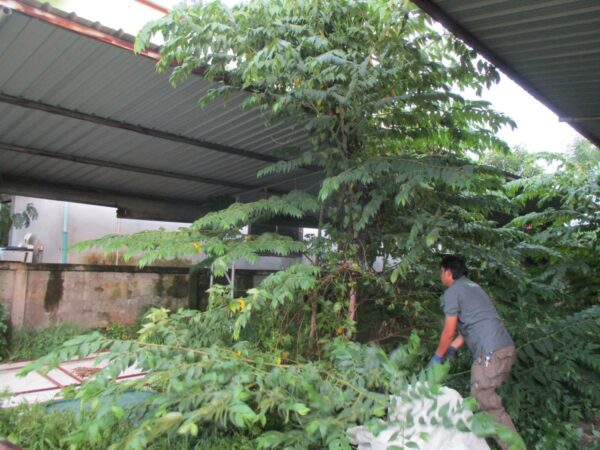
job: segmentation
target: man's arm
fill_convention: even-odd
[[[462,338],[461,336],[455,338],[457,328],[458,316],[446,316],[443,330],[441,334],[439,344],[435,354],[442,358],[443,358],[448,350],[452,343]]]
[[[453,359],[460,348],[464,343],[464,339],[462,335],[459,332],[459,334],[452,342],[444,357],[444,361],[448,361]]]
[[[464,339],[462,335],[460,334],[452,341],[451,346],[451,348],[453,348],[457,350],[461,348],[462,347],[464,343]]]

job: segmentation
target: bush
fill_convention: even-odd
[[[11,338],[8,352],[9,358],[14,360],[39,358],[49,353],[59,347],[66,341],[80,334],[82,330],[74,324],[70,323],[62,323],[60,324],[46,327],[35,330],[21,329],[14,332]]]
[[[141,326],[140,319],[134,323],[130,325],[125,325],[117,322],[113,322],[108,325],[105,329],[101,330],[102,334],[111,339],[122,339],[120,340],[137,339],[137,333]]]
[[[530,322],[524,326],[510,328],[517,347],[517,359],[510,378],[501,388],[499,392],[506,408],[529,449],[544,450],[563,450],[587,448],[598,448],[599,440],[593,429],[588,440],[594,442],[586,448],[582,439],[582,426],[586,424],[593,426],[593,422],[600,414],[600,392],[597,387],[600,379],[600,360],[598,353],[600,346],[600,307],[595,306],[562,319],[550,318],[542,322],[543,313],[538,312],[537,318],[526,321],[522,318],[519,323]],[[468,351],[461,351],[453,366],[454,374],[450,376],[450,385],[464,395],[469,395],[471,356]],[[535,317],[532,310],[523,313],[529,317]]]
[[[47,414],[43,406],[23,404],[17,407],[0,409],[0,439],[6,439],[22,447],[30,450],[45,449],[69,449],[67,437],[76,424],[75,414],[67,412]]]
[[[386,414],[391,393],[413,401],[438,395],[445,366],[412,378],[421,357],[420,341],[414,333],[407,343],[388,355],[379,348],[356,343],[340,337],[323,344],[321,359],[313,361],[292,361],[288,352],[262,350],[250,341],[227,343],[218,337],[223,326],[231,332],[236,319],[241,315],[229,297],[217,298],[213,296],[210,309],[205,312],[186,310],[170,313],[163,308],[150,311],[137,341],[109,340],[98,332],[72,339],[59,350],[28,366],[25,371],[44,370],[62,361],[76,356],[83,357],[104,348],[110,349],[100,358],[108,362],[107,367],[83,385],[76,395],[86,407],[88,416],[71,434],[71,440],[81,446],[107,444],[129,449],[156,448],[176,435],[187,436],[194,445],[208,433],[217,436],[235,432],[255,437],[254,448],[351,448],[346,429],[357,424],[378,424]],[[479,435],[496,436],[502,431],[475,414],[472,423],[457,423],[448,407],[437,403],[430,413],[431,422],[462,429],[470,427]],[[149,374],[142,380],[134,380],[128,383],[114,383],[114,377],[134,363]],[[123,405],[115,400],[123,393],[130,390],[152,392],[145,402]],[[508,436],[519,449],[518,436]],[[407,416],[406,425],[415,419]]]
[[[582,448],[580,427],[583,422],[590,422],[600,415],[600,390],[598,389],[600,378],[600,306],[594,306],[565,318],[544,323],[538,323],[523,327],[519,332],[515,332],[515,339],[518,344],[518,360],[513,370],[511,379],[503,388],[502,396],[508,411],[518,425],[519,430],[531,449],[561,449]]]
[[[28,450],[46,449],[67,450],[81,448],[85,448],[89,450],[104,449],[110,444],[105,440],[94,445],[88,443],[83,447],[74,442],[70,432],[77,428],[79,422],[86,419],[85,414],[81,416],[70,411],[54,412],[49,413],[43,405],[33,405],[23,404],[13,408],[0,409],[0,439],[6,439]],[[253,450],[254,446],[251,438],[240,434],[235,434],[228,436],[205,436],[197,438],[191,438],[174,434],[162,437],[147,448],[147,450],[160,450],[164,449],[177,450],[212,450],[216,449],[227,450]],[[122,432],[117,426],[112,430],[113,434],[108,440]]]

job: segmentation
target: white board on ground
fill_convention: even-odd
[[[414,418],[414,426],[402,428],[392,423],[375,436],[364,426],[349,428],[348,433],[359,450],[387,450],[391,448],[405,448],[406,443],[412,442],[422,450],[490,450],[486,441],[470,432],[462,432],[456,429],[448,429],[441,424],[431,425],[428,416],[428,412],[433,406],[434,399],[425,399],[408,403],[399,397],[394,397],[395,407],[390,414],[390,422],[404,422],[409,411]],[[458,392],[444,386],[436,400],[438,405],[450,404],[450,411],[456,411],[452,416],[455,421],[462,419],[466,422],[472,413],[468,411],[461,411],[459,406],[463,399]],[[419,423],[419,418],[425,419],[425,424]]]

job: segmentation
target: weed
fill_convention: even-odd
[[[8,354],[10,359],[16,360],[21,359],[35,359],[44,356],[59,347],[66,341],[77,335],[81,334],[82,330],[74,324],[70,323],[63,323],[47,327],[35,330],[25,329],[21,329],[14,332],[10,341]]]
[[[48,413],[43,405],[33,405],[23,404],[14,408],[0,409],[0,439],[6,439],[24,448],[33,450],[42,449],[54,449],[58,450],[76,448],[85,448],[91,450],[106,448],[111,440],[111,435],[107,436],[108,440],[92,445],[88,442],[81,446],[71,433],[76,429],[79,416],[69,411]],[[177,450],[251,450],[256,447],[251,439],[241,434],[235,434],[228,436],[210,436],[194,438],[173,434],[161,438],[150,445],[147,450],[160,450],[164,449]],[[118,434],[124,430],[114,430],[114,434]]]
[[[76,420],[74,414],[70,412],[47,414],[42,405],[30,405],[25,404],[12,408],[0,409],[0,438],[9,440],[23,448],[32,450],[41,449],[68,449],[69,445],[66,441],[68,434],[76,427]]]
[[[130,325],[125,325],[120,323],[114,322],[110,323],[105,329],[101,330],[102,334],[111,339],[128,340],[132,340],[137,339],[138,331],[141,326],[139,320],[134,323]]]

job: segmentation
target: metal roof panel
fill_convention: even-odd
[[[268,115],[258,110],[241,110],[240,105],[251,95],[243,91],[231,97],[228,102],[216,101],[201,110],[197,100],[216,84],[194,75],[175,89],[169,83],[167,74],[156,75],[154,59],[132,53],[129,49],[132,38],[125,36],[126,42],[113,45],[93,38],[94,30],[118,37],[118,32],[98,25],[94,26],[90,36],[81,34],[79,29],[62,26],[62,22],[88,26],[93,24],[49,7],[44,9],[59,18],[54,22],[46,20],[40,4],[32,0],[12,2],[0,0],[0,4],[31,5],[40,14],[31,16],[20,7],[0,20],[0,95],[0,146],[0,174],[13,181],[17,177],[34,181],[38,193],[41,186],[60,186],[54,191],[64,193],[66,189],[80,189],[79,196],[91,191],[123,193],[130,205],[132,195],[145,199],[156,197],[200,203],[208,201],[215,196],[243,194],[243,190],[166,176],[200,177],[249,186],[248,193],[263,190],[271,184],[301,186],[307,171],[301,170],[289,175],[256,178],[256,172],[268,163],[251,155],[273,155],[278,149],[294,146],[305,149],[310,147],[307,134],[301,127],[279,123],[268,125]],[[141,173],[121,169],[131,166],[151,172]],[[247,153],[228,153],[228,148],[239,149]],[[107,199],[105,204],[119,204],[117,199]],[[114,167],[99,166],[109,161]]]
[[[562,118],[568,119],[572,126],[600,147],[600,95],[597,88],[600,77],[600,2],[596,0],[522,0],[517,2],[508,0],[415,0],[413,1],[487,58]]]

